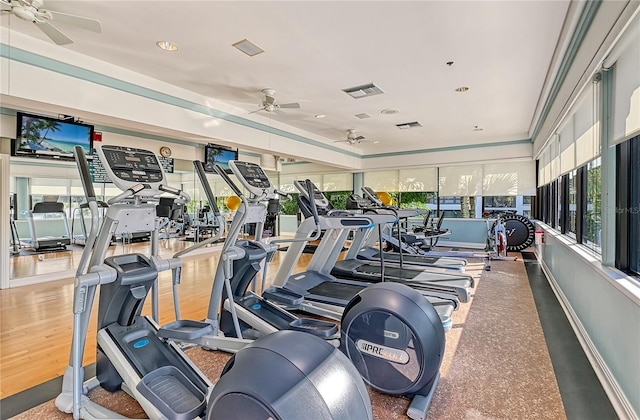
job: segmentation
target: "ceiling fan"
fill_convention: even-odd
[[[270,113],[274,112],[278,113],[282,113],[281,108],[300,108],[300,103],[289,103],[281,104],[277,103],[275,96],[275,90],[270,88],[266,88],[261,91],[263,94],[262,107],[254,111],[250,112],[251,113],[262,111],[266,111]]]
[[[102,33],[102,26],[99,20],[43,9],[44,0],[0,0],[1,11],[9,13],[23,20],[34,23],[38,28],[54,42],[59,45],[67,45],[73,43],[73,40],[68,37],[51,23],[53,22],[71,25],[87,30],[98,33]]]
[[[374,141],[366,140],[364,136],[360,135],[357,134],[355,129],[348,129],[347,132],[347,136],[346,138],[342,140],[338,140],[334,141],[334,143],[345,142],[350,144],[351,145],[363,143],[368,143],[377,144],[378,142],[379,141]]]

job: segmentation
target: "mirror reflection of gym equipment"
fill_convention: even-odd
[[[89,209],[88,203],[82,203],[73,210],[71,220],[71,235],[72,243],[75,244],[85,246],[87,235],[87,223],[85,219],[85,213],[87,213]],[[109,205],[103,201],[96,201],[99,209],[99,220],[100,224],[104,218],[104,214]]]
[[[32,210],[26,210],[21,213],[27,216],[29,231],[29,237],[20,239],[23,247],[31,249],[35,251],[61,249],[66,249],[66,246],[71,244],[71,229],[65,212],[63,203],[55,201],[44,201],[35,204]],[[53,197],[44,197],[49,199]]]

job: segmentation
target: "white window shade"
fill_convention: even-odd
[[[31,186],[31,194],[38,195],[60,195],[64,196],[67,195],[67,186]]]
[[[363,178],[363,185],[371,188],[377,192],[397,192],[399,188],[398,187],[398,171],[379,171],[375,172],[365,172]]]
[[[423,192],[437,191],[438,187],[438,173],[437,168],[419,168],[421,169],[399,170],[399,191],[406,192],[416,191]]]
[[[560,150],[560,175],[570,171],[575,168],[575,155],[574,132],[574,119],[572,114],[566,121],[559,132]]]
[[[625,33],[618,43],[621,49],[619,57],[615,63],[614,70],[613,127],[612,145],[622,142],[640,133],[640,15],[638,15],[630,25]]]
[[[305,182],[307,178],[308,179],[314,183],[318,188],[322,188],[323,186],[322,179],[323,175],[314,174],[312,175],[306,175],[308,176],[298,175],[296,178],[297,180]],[[294,192],[296,192],[297,194],[298,190],[296,188]]]
[[[476,165],[474,166],[465,166],[443,167],[439,168],[439,195],[444,197],[451,196],[476,196],[482,194],[482,165]]]
[[[85,192],[83,187],[71,187],[70,190],[70,195],[75,196],[85,196]]]
[[[557,157],[553,158],[549,165],[549,178],[547,182],[551,182],[560,176],[560,156],[555,156]]]
[[[576,160],[575,165],[578,167],[596,158],[600,154],[599,139],[599,123],[597,102],[596,98],[597,90],[594,85],[589,85],[582,94],[581,100],[574,115],[574,132]]]
[[[122,193],[122,191],[118,188],[117,187],[105,186],[104,193],[105,197],[110,198],[116,197],[118,195]],[[109,185],[113,185],[111,184],[106,184]]]
[[[323,180],[321,188],[325,191],[353,191],[353,174],[349,173],[338,173],[336,174],[325,174],[322,178]]]
[[[539,170],[538,179],[538,186],[542,186],[549,182],[549,178],[547,176],[546,172],[550,165],[549,144],[540,152],[539,158],[539,162],[538,166]]]
[[[295,176],[291,175],[282,175],[280,176],[279,185],[279,190],[285,193],[292,193],[297,192],[297,191],[294,185]]]
[[[519,162],[492,164],[487,164],[483,165],[483,189],[482,194],[485,196],[505,196],[528,195],[535,195],[535,161],[528,161],[526,162]]]
[[[230,186],[224,181],[220,180],[215,180],[211,186],[215,197],[228,197],[235,194],[232,190]],[[204,198],[204,193],[203,196]]]
[[[57,187],[61,186],[64,187],[69,186],[70,180],[66,179],[60,179],[38,178],[31,178],[30,182],[31,186],[46,186]]]

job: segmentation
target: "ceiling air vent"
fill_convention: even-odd
[[[416,121],[413,122],[404,123],[400,124],[396,124],[396,128],[397,127],[400,129],[407,129],[421,127],[423,126],[418,122]]]
[[[385,93],[381,89],[372,83],[368,84],[345,89],[342,90],[352,97],[356,99],[375,95]]]
[[[370,118],[370,115],[366,113],[359,113],[361,114],[356,114],[355,116],[360,119]]]

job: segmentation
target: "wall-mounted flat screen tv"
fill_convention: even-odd
[[[214,165],[219,163],[224,168],[226,173],[232,173],[228,163],[231,160],[238,160],[238,150],[216,145],[207,145],[205,148],[205,156],[204,167],[207,172],[215,172]]]
[[[73,160],[73,150],[76,145],[83,146],[87,158],[92,155],[94,127],[91,125],[75,122],[70,119],[63,120],[50,117],[41,116],[17,112],[17,133],[12,145],[12,155],[16,156],[66,160]]]

